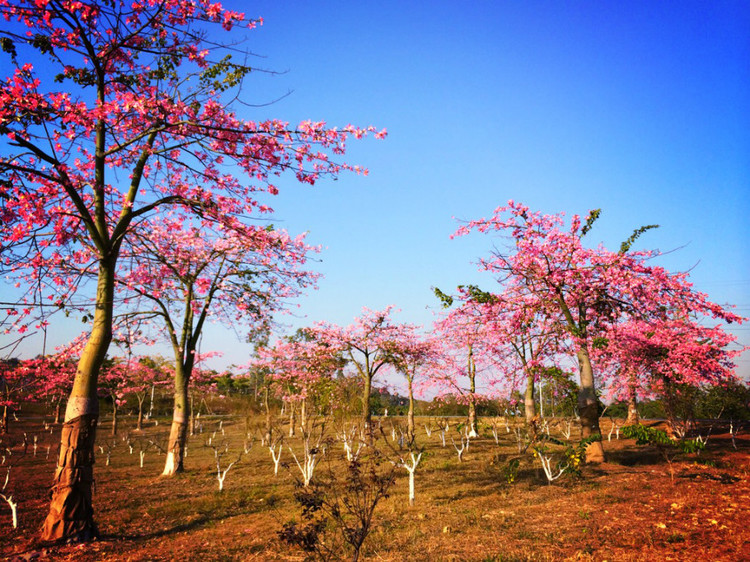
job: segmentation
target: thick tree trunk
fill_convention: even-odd
[[[52,485],[50,510],[42,527],[41,539],[46,542],[66,540],[77,541],[92,541],[99,533],[93,517],[92,494],[95,439],[99,413],[99,406],[97,394],[97,378],[112,338],[112,308],[114,288],[114,260],[101,260],[98,277],[96,307],[92,330],[79,361],[70,397],[67,403],[57,466]]]
[[[530,373],[527,377],[527,384],[524,396],[524,403],[525,419],[527,426],[531,427],[534,421],[535,414],[534,387],[534,375]]]
[[[579,363],[580,389],[578,395],[578,407],[581,420],[582,437],[585,438],[601,434],[599,423],[599,405],[595,390],[593,368],[589,357],[588,350],[584,347],[580,347],[577,353]],[[605,458],[601,440],[588,445],[586,451],[586,461],[596,463],[604,462]]]
[[[173,417],[167,449],[167,456],[162,476],[171,476],[184,471],[184,455],[188,432],[189,410],[188,389],[189,375],[179,363],[175,371],[174,402]]]
[[[637,398],[634,392],[629,398],[628,403],[628,409],[626,423],[628,425],[636,424],[639,423],[639,416],[637,408]]]

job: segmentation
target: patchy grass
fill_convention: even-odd
[[[426,454],[416,474],[416,504],[409,507],[407,472],[402,469],[389,497],[377,506],[374,528],[364,545],[365,560],[461,561],[490,562],[569,560],[621,561],[684,559],[732,561],[750,558],[750,437],[741,434],[735,451],[728,437],[714,430],[705,452],[675,461],[675,479],[670,481],[668,466],[653,451],[626,440],[603,441],[609,462],[596,466],[584,466],[581,478],[563,477],[549,486],[536,458],[518,455],[514,434],[502,433],[499,447],[489,434],[473,440],[461,463],[449,440],[443,448],[437,430],[430,438],[421,430],[417,437]],[[191,437],[184,473],[172,478],[160,477],[165,457],[149,446],[141,469],[137,444],[132,455],[123,439],[127,430],[133,443],[161,442],[168,431],[168,423],[151,424],[141,433],[125,428],[116,439],[109,466],[97,449],[95,510],[102,537],[92,544],[45,547],[37,543],[38,531],[48,509],[48,488],[54,468],[59,428],[50,433],[37,420],[11,423],[11,433],[3,442],[12,446],[14,464],[8,488],[18,502],[19,529],[11,528],[9,507],[0,501],[0,556],[5,559],[146,561],[175,560],[304,560],[304,554],[279,541],[278,532],[284,523],[301,516],[293,497],[293,484],[299,472],[285,445],[279,476],[274,476],[270,452],[256,439],[250,450],[226,477],[224,492],[219,493],[213,450],[203,445],[218,427],[218,420],[204,420],[204,433]],[[223,418],[224,436],[218,430],[212,442],[227,443],[233,461],[246,438],[244,418]],[[320,464],[319,470],[343,468],[341,443],[332,440],[327,449],[328,462]],[[37,435],[37,454],[22,455],[22,434]],[[520,459],[511,483],[503,466],[514,459]],[[101,444],[114,441],[104,423],[98,437]],[[299,451],[299,440],[285,439]],[[393,419],[385,420],[388,437]]]

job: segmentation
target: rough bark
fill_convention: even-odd
[[[62,540],[89,541],[97,538],[98,530],[93,518],[92,495],[95,433],[98,415],[86,414],[69,420],[63,423],[60,451],[52,490],[52,499],[49,513],[43,525],[42,534],[42,541],[58,541]]]
[[[595,391],[593,370],[587,348],[580,347],[577,354],[579,364],[580,386],[578,397],[578,406],[581,423],[582,436],[584,439],[595,435],[601,435],[599,424],[599,403]],[[586,462],[600,463],[605,461],[603,446],[599,440],[588,445],[586,451]]]
[[[98,277],[96,306],[92,331],[79,360],[71,394],[67,404],[61,437],[60,452],[51,490],[50,509],[42,527],[41,539],[46,542],[69,541],[90,541],[97,537],[98,530],[93,518],[92,495],[95,436],[99,413],[97,390],[98,375],[112,338],[112,307],[114,287],[114,261],[101,260]]]

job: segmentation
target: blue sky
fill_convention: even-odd
[[[479,235],[450,241],[458,219],[480,218],[511,198],[545,212],[585,213],[595,207],[604,211],[590,239],[616,248],[638,225],[661,224],[641,239],[640,246],[674,251],[659,262],[674,271],[690,270],[695,286],[717,302],[738,304],[738,313],[750,316],[750,226],[750,5],[743,2],[369,2],[259,2],[253,2],[251,16],[263,16],[265,25],[249,33],[247,46],[256,56],[249,62],[279,74],[257,73],[246,82],[242,99],[253,104],[274,104],[245,110],[247,118],[314,119],[334,125],[374,125],[389,129],[388,139],[353,142],[346,160],[369,167],[369,177],[348,175],[307,188],[287,178],[280,182],[281,194],[272,200],[277,224],[294,233],[310,231],[310,242],[326,247],[316,268],[325,275],[319,289],[300,301],[296,326],[320,320],[349,324],[364,306],[379,308],[396,303],[400,320],[428,325],[437,305],[430,286],[448,291],[469,281],[491,289],[493,281],[477,271],[473,261],[489,252],[493,240]],[[224,363],[243,363],[250,349],[213,328],[201,348],[225,350]],[[740,373],[750,375],[750,354],[740,359]],[[750,324],[735,332],[750,345]]]
[[[368,178],[346,177],[306,190],[288,183],[273,203],[281,223],[293,232],[310,230],[310,240],[326,246],[319,269],[325,275],[319,290],[300,302],[307,319],[349,323],[364,305],[375,309],[393,303],[402,309],[401,320],[427,324],[437,304],[429,288],[435,285],[447,290],[467,281],[492,287],[492,280],[477,272],[473,262],[492,248],[489,236],[449,241],[458,219],[479,218],[511,198],[546,212],[585,213],[594,207],[604,210],[591,239],[615,248],[638,226],[655,223],[662,226],[642,237],[641,246],[673,251],[660,262],[673,271],[689,271],[697,289],[708,293],[716,302],[737,304],[739,312],[750,316],[749,208],[750,204],[750,6],[739,2],[519,3],[481,2],[382,2],[256,3],[253,8],[265,23],[251,35],[250,46],[261,66],[284,74],[258,77],[244,92],[260,104],[292,92],[260,113],[292,120],[308,118],[389,128],[388,139],[352,144],[349,159],[371,169]],[[736,332],[748,343],[748,326]]]

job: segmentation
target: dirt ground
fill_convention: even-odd
[[[739,434],[735,450],[725,425],[713,428],[706,450],[697,455],[679,457],[670,465],[656,449],[634,445],[634,441],[607,437],[609,421],[603,421],[604,443],[608,463],[583,467],[582,477],[564,476],[549,485],[536,459],[526,454],[513,484],[507,481],[507,462],[519,454],[514,433],[501,428],[498,445],[486,424],[460,462],[449,437],[444,448],[438,430],[428,436],[422,426],[436,420],[420,420],[418,438],[426,453],[416,473],[416,503],[409,506],[407,472],[401,468],[389,496],[377,507],[373,528],[363,548],[363,559],[383,561],[533,561],[556,560],[635,561],[687,560],[694,561],[750,561],[750,428]],[[164,441],[168,427],[164,419],[157,427],[152,420],[143,432],[135,432],[129,419],[114,438],[104,423],[99,428],[94,505],[101,538],[91,544],[47,546],[38,543],[39,529],[48,509],[48,488],[54,469],[60,426],[45,429],[41,420],[12,422],[9,436],[3,436],[3,446],[11,449],[0,468],[0,486],[8,465],[13,465],[5,493],[18,502],[19,528],[12,529],[9,506],[0,498],[0,557],[11,560],[142,561],[181,560],[304,560],[304,552],[281,541],[278,534],[284,523],[300,519],[300,509],[293,497],[293,482],[300,474],[287,446],[300,451],[300,439],[286,439],[279,474],[275,476],[270,451],[260,443],[259,433],[242,418],[204,420],[202,433],[191,437],[184,473],[172,478],[159,477],[165,458],[156,445]],[[248,453],[227,473],[223,492],[218,491],[215,455],[208,442],[227,451],[221,459],[223,469],[251,442]],[[391,437],[391,425],[404,422],[390,417],[382,422],[387,437]],[[342,455],[341,442],[331,441],[329,457]],[[338,470],[335,464],[321,463],[317,470]],[[459,435],[454,427],[451,434],[458,444]],[[29,445],[23,455],[23,433]],[[144,450],[144,465],[140,467],[140,450]]]

